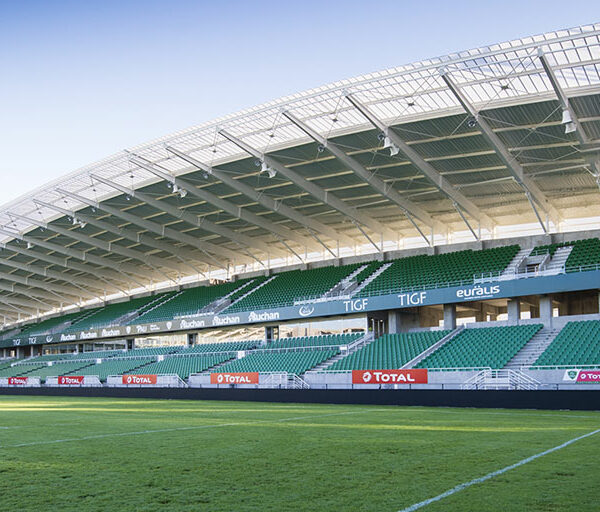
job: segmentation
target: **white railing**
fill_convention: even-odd
[[[296,389],[308,389],[310,388],[309,384],[297,375],[292,373],[282,372],[261,372],[259,375],[259,387],[262,388]]]
[[[102,383],[97,375],[91,375],[87,376],[83,376],[83,380],[78,381],[78,379],[62,379],[64,383],[59,383],[59,377],[55,376],[47,377],[45,384],[48,387],[102,387]]]
[[[0,387],[41,387],[41,377],[4,377],[0,379]]]
[[[134,378],[138,375],[133,374],[129,375],[112,375],[107,377],[107,387],[133,387],[137,388],[156,387],[163,387],[176,388],[189,387],[177,374],[160,375],[156,375],[155,383],[150,381],[154,379],[146,379]],[[126,378],[131,377],[131,382],[127,384],[126,379]]]
[[[490,369],[486,369],[469,378],[461,385],[461,389],[468,390],[473,390],[477,389],[486,390],[537,390],[541,384],[540,382],[519,370],[503,369],[494,370]]]
[[[525,365],[521,367],[521,369],[534,370],[552,370],[577,369],[596,369],[600,368],[600,364],[594,364],[580,365],[576,364],[568,365],[535,365]]]

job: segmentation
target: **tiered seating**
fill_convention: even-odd
[[[595,239],[578,240],[573,243],[573,248],[569,256],[566,261],[565,266],[566,272],[573,272],[585,270],[592,270],[600,267],[600,239],[594,238]]]
[[[116,356],[123,357],[142,357],[164,355],[177,353],[185,347],[182,345],[177,346],[163,346],[157,347],[141,348],[130,350],[126,352],[121,352],[121,354]]]
[[[251,279],[242,279],[237,281],[211,286],[203,286],[186,289],[181,292],[157,307],[151,309],[137,317],[131,323],[148,323],[167,320],[187,315],[192,315],[197,313],[203,308],[218,299],[227,295],[247,283]],[[250,287],[245,287],[244,290],[248,291]]]
[[[0,371],[7,368],[10,368],[13,363],[16,362],[13,360],[9,360],[11,361],[0,362]]]
[[[367,278],[380,268],[385,262],[375,261],[370,263],[352,279],[359,284],[359,285],[364,282]]]
[[[62,324],[68,322],[73,323],[89,314],[89,311],[81,311],[69,314],[44,320],[38,323],[26,326],[22,329],[18,336],[33,336],[48,333]]]
[[[570,365],[574,366],[585,365],[591,365],[600,366],[600,321],[581,321],[577,322],[569,322],[560,332],[552,342],[540,356],[534,364],[534,366],[539,366]]]
[[[317,350],[315,351],[279,352],[271,352],[251,353],[245,357],[229,363],[218,369],[218,372],[286,372],[296,374],[301,374],[339,353],[337,350]]]
[[[226,313],[288,306],[293,305],[294,301],[306,297],[316,297],[321,296],[358,268],[361,264],[353,264],[337,267],[331,266],[308,270],[298,270],[279,273],[273,280],[226,310]]]
[[[110,304],[98,309],[92,314],[88,315],[80,321],[74,321],[68,330],[76,330],[80,331],[110,326],[117,325],[116,321],[128,314],[139,311],[141,315],[148,308],[165,300],[174,295],[175,292],[170,292],[157,295],[138,298],[119,303]]]
[[[51,366],[47,366],[37,367],[31,371],[27,372],[24,376],[31,377],[40,377],[43,384],[45,382],[47,377],[56,376],[60,376],[68,374],[78,374],[82,375],[86,373],[84,369],[93,363],[89,362],[64,362],[56,363]],[[22,366],[28,366],[27,364]]]
[[[432,256],[420,255],[400,259],[395,261],[375,279],[359,292],[358,296],[367,296],[398,292],[405,290],[449,286],[455,283],[467,284],[473,282],[474,276],[485,274],[499,275],[508,265],[519,251],[519,245],[512,245],[499,248],[477,251],[468,250]]]
[[[119,356],[123,356],[127,355],[127,352],[123,350],[104,350],[102,351],[92,351],[75,354],[69,357],[69,360],[94,359],[102,359],[114,357]]]
[[[355,341],[363,335],[362,333],[354,333],[350,334],[344,334],[326,335],[303,337],[297,337],[281,338],[272,342],[269,348],[287,348],[304,347],[327,346],[336,346],[347,345]]]
[[[127,373],[134,373],[134,370],[140,370],[143,374],[145,371],[141,369],[147,364],[155,362],[155,358],[145,357],[147,358],[136,358],[118,359],[112,360],[110,359],[98,364],[94,364],[85,368],[85,371],[82,370],[81,374],[89,376],[97,375],[102,382],[106,381],[107,377],[111,375],[121,375]],[[74,375],[77,373],[71,373]]]
[[[66,353],[62,354],[50,354],[32,357],[27,359],[27,362],[39,362],[58,361],[72,359],[73,355],[70,353]]]
[[[205,371],[214,366],[222,363],[233,357],[225,353],[220,355],[202,356],[195,356],[183,357],[179,356],[167,357],[162,361],[151,363],[143,367],[143,374],[176,374],[182,379],[187,379],[191,374]],[[126,373],[137,373],[137,371],[130,371]]]
[[[552,257],[555,253],[557,249],[563,247],[568,246],[573,244],[570,243],[554,243],[556,244],[551,244],[534,247],[528,256],[537,256],[545,254],[549,254]]]
[[[428,332],[385,334],[373,342],[331,365],[327,370],[357,370],[380,369],[398,369],[403,366],[447,335],[451,331],[426,331]]]
[[[18,364],[11,367],[10,366],[0,369],[0,378],[10,377],[14,377],[24,375],[31,371],[46,367],[46,364],[35,365],[31,364]]]
[[[261,342],[257,341],[231,341],[233,342],[211,343],[200,343],[183,349],[178,353],[183,354],[221,352],[233,352],[253,349]]]
[[[422,361],[416,366],[420,368],[465,368],[470,367],[474,368],[489,367],[496,369],[503,368],[514,355],[542,328],[541,324],[530,325],[465,329],[452,339]]]

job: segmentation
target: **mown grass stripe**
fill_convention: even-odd
[[[412,505],[399,511],[400,512],[412,512],[457,493],[473,485],[484,482],[495,477],[524,465],[546,455],[562,449],[578,441],[596,434],[600,432],[600,429],[593,431],[572,439],[552,448],[531,456],[511,465],[505,467],[490,473],[486,475],[458,485],[434,497]]]

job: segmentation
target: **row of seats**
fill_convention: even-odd
[[[373,342],[363,347],[346,357],[337,361],[327,369],[332,370],[356,370],[379,369],[396,369],[400,368],[440,340],[451,331],[431,331],[412,333],[388,334],[382,336]]]
[[[404,290],[423,289],[439,286],[443,287],[455,283],[460,284],[473,283],[474,276],[486,274],[498,275],[504,270],[519,251],[518,244],[504,247],[479,251],[467,250],[432,256],[420,255],[400,259],[395,261],[375,279],[359,292],[359,296],[367,296],[399,292]]]
[[[580,321],[578,322],[569,322],[561,331],[534,363],[534,366],[543,366],[566,365],[578,366],[595,365],[600,366],[600,321]]]
[[[240,292],[245,289],[244,285],[247,285],[253,279],[241,279],[241,280],[210,286],[203,286],[186,289],[174,295],[156,307],[150,309],[130,322],[134,324],[141,323],[148,323],[167,320],[182,316],[195,314],[201,311],[205,307],[218,299],[227,295],[241,288]]]
[[[233,312],[281,307],[293,305],[295,301],[303,298],[321,296],[362,265],[352,264],[336,267],[325,267],[308,270],[297,270],[279,273],[271,281],[227,309],[227,313]]]
[[[170,298],[176,292],[168,292],[157,295],[137,298],[123,302],[106,305],[105,307],[99,308],[92,314],[72,323],[68,330],[71,331],[81,331],[116,325],[117,325],[119,320],[130,315],[141,315],[152,306]]]
[[[347,333],[345,334],[324,335],[304,337],[295,337],[281,338],[270,343],[268,348],[295,348],[304,347],[327,346],[341,346],[350,344],[359,339],[364,334],[360,333]]]
[[[205,371],[232,358],[237,350],[249,351],[244,358],[233,360],[217,370],[227,372],[248,371],[302,373],[339,354],[339,349],[301,350],[286,352],[252,351],[259,345],[258,341],[203,344],[193,346],[159,347],[126,351],[106,351],[87,354],[102,357],[102,362],[97,364],[95,358],[86,360],[86,353],[70,356],[69,360],[55,360],[50,367],[44,357],[19,362],[12,367],[13,361],[0,363],[0,377],[31,376],[45,377],[61,375],[98,375],[102,381],[108,376],[128,373],[177,374],[183,379],[194,373]],[[541,328],[541,324],[465,329],[418,364],[419,368],[503,368]],[[395,369],[400,368],[450,333],[450,331],[424,331],[413,333],[387,334],[334,363],[327,370]],[[535,366],[567,366],[600,365],[600,321],[569,322],[533,365]],[[307,337],[287,338],[271,344],[269,348],[300,348],[347,344],[357,339],[361,334],[343,334]],[[161,361],[155,360],[158,355],[167,356]]]
[[[314,367],[339,353],[335,348],[328,350],[299,351],[289,352],[267,352],[251,353],[240,359],[237,359],[219,368],[217,372],[285,372],[299,375]]]
[[[543,326],[539,324],[517,326],[478,328],[464,330],[427,357],[416,366],[419,368],[473,368],[490,367],[496,369],[503,368]]]
[[[193,356],[183,357],[177,356],[165,358],[164,360],[153,362],[138,368],[134,371],[130,371],[126,373],[163,374],[177,375],[184,380],[188,378],[191,374],[203,372],[212,367],[222,363],[232,358],[230,354],[220,354],[222,355],[198,356]]]
[[[202,286],[177,292],[171,292],[64,315],[24,327],[20,334],[32,336],[48,333],[64,326],[65,330],[83,330],[107,326],[129,314],[136,315],[127,322],[131,324],[156,322],[197,313],[216,300],[229,295],[232,305],[223,312],[229,313],[287,306],[302,298],[321,296],[361,267],[366,267],[351,279],[360,285],[380,268],[383,262],[376,261],[367,263],[324,267],[307,270],[297,270],[278,273],[266,285],[261,286],[269,277],[263,276],[210,286]],[[467,250],[429,256],[420,255],[394,260],[390,266],[359,292],[358,296],[368,296],[436,286],[447,286],[453,283],[472,283],[475,275],[498,275],[505,269],[520,249],[517,244],[498,248],[475,251]],[[573,272],[600,265],[600,239],[596,238],[536,247],[531,254],[554,253],[558,247],[572,245],[572,250],[566,262],[566,271]],[[241,298],[253,289],[257,290]]]

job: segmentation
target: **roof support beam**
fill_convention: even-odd
[[[38,310],[49,311],[57,307],[50,304],[47,304],[33,297],[29,297],[25,299],[20,299],[22,298],[12,296],[8,297],[4,295],[0,300],[8,305],[14,305],[32,309],[33,310]],[[32,299],[34,300],[27,300]]]
[[[0,303],[7,307],[2,308],[3,311],[7,311],[7,308],[11,310],[12,316],[11,318],[14,318],[14,311],[21,314],[35,316],[39,310],[38,305],[23,306],[22,304],[17,308],[18,303],[11,301],[15,298],[11,297],[9,298],[0,298]],[[11,302],[8,302],[10,298]],[[27,300],[23,302],[28,302]],[[27,308],[29,309],[22,309]],[[47,310],[50,311],[50,309]]]
[[[251,224],[258,226],[272,233],[277,237],[287,240],[294,241],[304,247],[308,246],[312,241],[288,228],[274,223],[264,217],[259,216],[247,210],[221,198],[214,194],[203,189],[199,189],[192,184],[183,179],[172,176],[171,174],[162,169],[158,168],[156,164],[145,161],[140,157],[137,156],[131,159],[132,163],[165,180],[194,196],[225,211],[231,215]]]
[[[272,247],[253,238],[237,232],[229,228],[214,223],[205,218],[200,217],[184,210],[168,204],[164,201],[157,200],[144,193],[137,190],[132,190],[110,181],[95,175],[90,175],[93,179],[112,187],[122,192],[138,199],[156,209],[164,212],[193,226],[221,236],[230,240],[241,246],[257,249],[267,254],[273,253],[283,256],[283,251],[273,251]]]
[[[81,261],[88,261],[94,264],[111,270],[115,270],[127,278],[144,287],[143,285],[133,278],[123,269],[124,265],[113,261],[104,259],[72,248],[66,248],[60,245],[47,242],[26,235],[22,235],[0,228],[0,233],[26,242],[33,245],[38,245],[47,249]],[[107,275],[111,276],[110,279],[123,279],[115,276],[111,272]],[[110,281],[107,281],[124,293],[125,291]],[[76,268],[70,261],[66,266]],[[98,275],[98,279],[103,279],[103,275]],[[85,272],[90,272],[90,269],[86,269]]]
[[[320,233],[328,237],[333,240],[352,246],[356,243],[353,239],[316,220],[306,216],[281,202],[273,199],[262,192],[257,191],[238,180],[231,178],[228,174],[213,167],[208,166],[194,158],[172,147],[168,146],[164,149],[187,162],[196,168],[212,175],[231,188],[239,192],[260,204],[264,207],[304,226],[307,230]]]
[[[90,298],[95,298],[95,295],[88,293],[90,292],[82,293],[77,293],[74,289],[54,283],[33,279],[29,277],[24,277],[19,275],[2,272],[0,272],[0,279],[5,281],[24,285],[28,287],[37,288],[47,291],[60,299],[66,296],[71,298],[69,300],[76,299],[80,299],[83,297]]]
[[[282,114],[316,142],[320,144],[336,158],[349,168],[364,181],[368,183],[375,190],[398,206],[406,216],[412,218],[411,223],[415,224],[413,219],[417,219],[430,228],[434,228],[442,231],[446,231],[446,226],[432,218],[425,210],[411,201],[404,198],[389,184],[387,184],[377,176],[375,172],[369,171],[353,157],[348,155],[339,147],[334,143],[328,140],[302,121],[289,112],[286,111]]]
[[[346,98],[371,124],[382,132],[408,159],[412,164],[428,178],[431,183],[464,211],[466,212],[482,226],[491,230],[494,225],[493,220],[487,215],[476,205],[459,191],[443,176],[430,164],[427,162],[391,128],[378,119],[365,105],[360,102],[351,94],[346,94]],[[463,214],[459,209],[459,213],[470,229],[470,227],[464,218]]]
[[[96,268],[90,268],[77,262],[66,259],[59,258],[55,256],[37,252],[30,249],[24,249],[13,244],[0,244],[0,248],[37,260],[42,261],[70,270],[75,270],[93,276],[96,282],[76,276],[81,283],[91,287],[96,286],[101,287],[107,291],[113,292],[120,291],[125,293],[125,291],[112,282],[104,275],[98,275]],[[37,243],[39,246],[58,253],[59,254],[66,254],[58,250],[61,246],[37,240],[30,237],[18,235],[0,229],[1,233],[32,244]],[[110,276],[121,281],[121,276]]]
[[[215,260],[207,251],[214,254],[220,258],[227,258],[232,259],[239,255],[233,251],[218,246],[209,242],[201,241],[196,238],[163,225],[140,217],[111,206],[89,199],[64,189],[56,189],[56,191],[62,195],[69,197],[98,210],[112,215],[160,236],[168,238],[177,242],[186,244],[197,249],[211,261],[216,261],[218,268],[226,268],[227,262]],[[193,259],[204,261],[198,255],[194,255]]]
[[[396,239],[397,234],[374,219],[356,209],[314,183],[307,180],[294,171],[289,169],[272,157],[266,154],[262,154],[239,139],[224,130],[218,132],[224,137],[252,156],[261,160],[268,166],[280,173],[301,188],[323,203],[328,205],[341,213],[372,230],[373,232],[384,235],[391,239]]]
[[[578,117],[572,107],[568,98],[560,85],[552,67],[548,61],[544,53],[542,48],[538,48],[538,57],[541,62],[545,72],[554,90],[563,111],[569,113],[571,121],[574,125],[575,129],[574,133],[581,146],[583,147],[588,144],[590,141]],[[598,181],[600,187],[600,163],[597,159],[590,164],[593,169],[593,173]]]
[[[158,272],[169,280],[173,280],[158,269],[162,264],[162,260],[151,256],[137,250],[129,249],[119,245],[63,228],[51,223],[47,223],[35,220],[21,215],[13,214],[16,217],[48,230],[62,235],[104,251],[121,255],[126,258],[130,258],[139,261]],[[148,277],[139,267],[128,264],[121,264],[121,266],[127,273],[132,274],[144,279]],[[112,264],[116,264],[113,260]]]
[[[17,284],[11,284],[0,282],[0,290],[21,295],[33,299],[50,308],[54,307],[48,301],[60,304],[62,301],[67,302],[64,297],[50,290],[46,293],[40,291],[35,288],[31,288],[23,287]]]
[[[500,139],[488,124],[486,120],[481,117],[478,112],[463,93],[450,78],[446,70],[440,69],[440,75],[452,93],[467,113],[473,117],[477,122],[483,136],[494,149],[500,159],[511,173],[516,181],[531,197],[547,215],[557,227],[559,224],[560,216],[557,210],[550,202],[542,191],[538,187],[533,180],[526,176],[523,169],[515,157],[509,152]]]
[[[72,286],[82,290],[84,296],[90,295],[93,297],[97,297],[99,291],[103,289],[98,283],[79,276],[75,277],[71,275],[51,270],[44,267],[40,267],[35,265],[22,263],[8,258],[0,258],[0,266],[6,266],[27,272],[32,274],[65,282]],[[8,248],[5,244],[2,248]],[[9,247],[11,251],[13,249]]]
[[[156,240],[152,237],[124,228],[119,227],[112,224],[81,213],[77,213],[70,211],[49,203],[34,199],[35,203],[63,214],[94,226],[100,229],[114,234],[136,243],[141,243],[175,256],[179,260],[185,265],[192,269],[194,273],[202,273],[197,268],[190,264],[168,244]],[[168,267],[178,272],[182,272],[181,265],[176,265],[171,261],[167,259],[160,259],[163,266]]]

